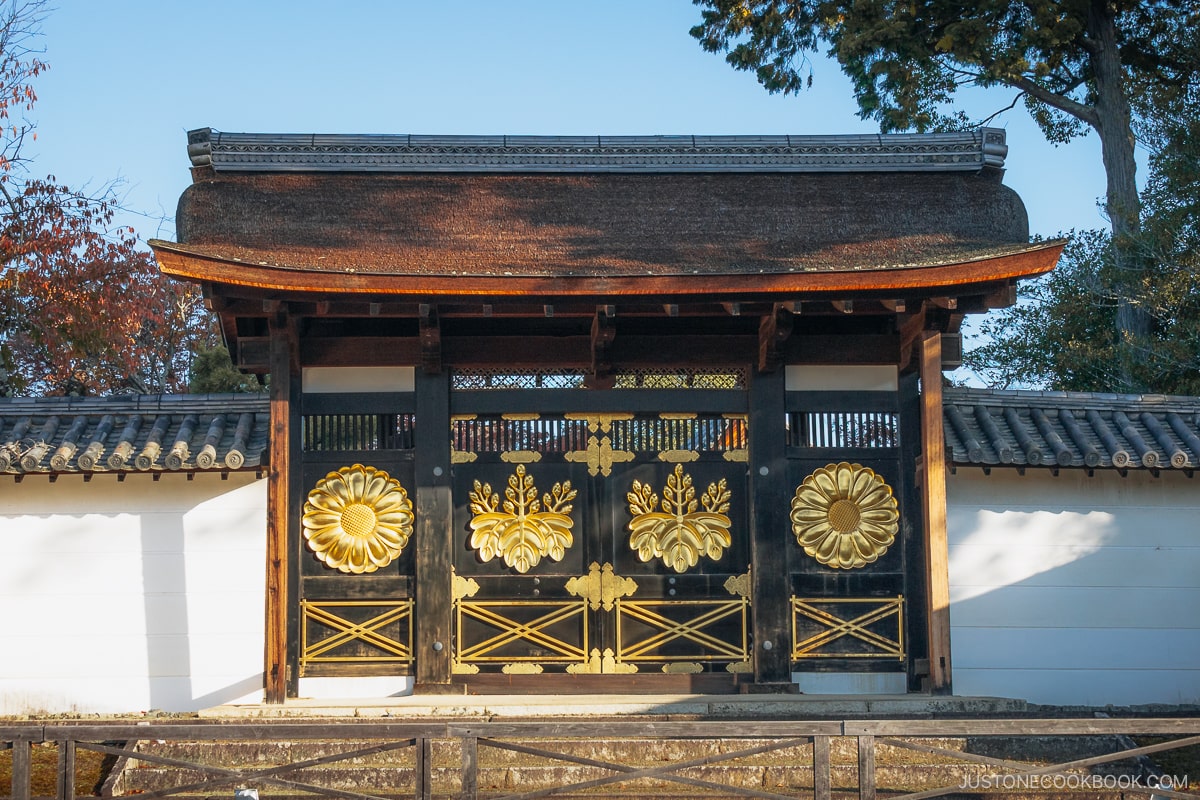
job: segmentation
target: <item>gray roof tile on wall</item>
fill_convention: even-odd
[[[268,401],[264,395],[133,395],[102,398],[25,398],[0,400],[0,475],[186,472],[256,470],[265,464],[269,424]],[[983,389],[951,387],[944,390],[943,419],[948,461],[954,466],[1155,470],[1193,470],[1200,464],[1200,398]]]
[[[956,466],[1070,467],[1091,468],[1190,470],[1200,465],[1200,398],[1141,395],[953,388],[944,390],[943,418],[948,460]]]
[[[144,472],[150,473],[255,470],[263,464],[267,443],[269,409],[265,397],[249,395],[124,395],[100,398],[23,398],[0,400],[0,474],[90,474]]]

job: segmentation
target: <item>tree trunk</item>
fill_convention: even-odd
[[[1148,267],[1137,246],[1136,237],[1140,230],[1140,199],[1136,182],[1135,144],[1132,130],[1130,104],[1125,92],[1124,73],[1119,54],[1113,13],[1105,0],[1091,0],[1088,19],[1088,37],[1099,46],[1091,57],[1096,93],[1096,125],[1102,147],[1102,159],[1107,178],[1106,207],[1112,229],[1116,276],[1114,288],[1119,297],[1115,324],[1122,358],[1118,366],[1123,386],[1113,388],[1129,391],[1143,391],[1147,389],[1132,375],[1130,355],[1135,345],[1149,336],[1152,326],[1152,317],[1138,301],[1142,281]]]

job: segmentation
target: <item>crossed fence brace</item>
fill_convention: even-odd
[[[435,740],[461,740],[462,777],[457,796],[465,800],[478,800],[478,753],[481,746],[610,770],[612,775],[550,788],[490,797],[494,800],[526,800],[652,777],[692,787],[720,790],[723,794],[772,800],[794,800],[797,796],[831,799],[830,740],[839,736],[856,737],[858,744],[858,794],[861,800],[876,799],[875,752],[879,743],[991,767],[990,778],[1049,775],[1200,744],[1200,719],[986,719],[980,720],[744,721],[714,720],[695,722],[648,720],[608,722],[582,721],[446,723],[408,724],[351,721],[298,723],[51,725],[27,724],[0,727],[0,745],[12,750],[12,785],[7,800],[31,800],[31,744],[45,742],[58,744],[58,800],[74,800],[75,755],[78,747],[127,759],[131,754],[129,743],[139,740],[206,741],[265,740],[378,740],[377,744],[292,763],[252,769],[233,769],[147,753],[136,753],[137,759],[201,773],[205,779],[139,795],[140,800],[150,800],[244,784],[262,784],[348,800],[390,800],[403,795],[425,800],[434,796],[431,744]],[[1169,741],[1051,765],[1036,765],[940,748],[895,737],[1120,735],[1180,736]],[[579,756],[507,740],[570,740],[583,736],[616,739],[745,739],[764,743],[734,751],[651,767],[640,767]],[[811,743],[812,789],[798,795],[721,784],[676,773]],[[414,753],[412,786],[384,796],[337,789],[283,777],[300,770],[411,747]],[[1197,800],[1200,794],[1158,788],[1123,787],[1124,793]],[[895,796],[891,800],[922,800],[962,791],[958,784]],[[108,743],[126,741],[124,748]]]

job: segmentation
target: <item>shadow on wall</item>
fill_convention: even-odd
[[[1200,618],[1186,609],[1200,608],[1200,544],[1186,526],[1171,525],[1171,518],[1148,519],[1144,508],[1089,509],[1059,505],[1055,508],[950,508],[952,537],[950,553],[952,639],[955,694],[1019,697],[1036,703],[1095,706],[1200,703]],[[1179,508],[1167,514],[1193,514],[1195,509]]]
[[[185,532],[183,514],[154,514],[159,524],[151,526],[144,518],[140,520],[143,596],[145,622],[147,669],[151,709],[181,710],[180,700],[192,698],[191,653],[189,630]]]

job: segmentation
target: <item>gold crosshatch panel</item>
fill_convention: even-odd
[[[320,664],[357,664],[378,663],[411,664],[413,660],[412,649],[413,625],[413,599],[394,601],[301,601],[301,639],[303,646],[300,656],[301,674],[310,666]]]
[[[587,663],[589,634],[586,599],[531,601],[477,601],[463,597],[455,600],[457,641],[454,657],[454,671],[459,674],[474,674],[481,664],[512,664],[516,663],[582,665]]]
[[[815,658],[892,659],[903,661],[905,657],[903,633],[903,596],[880,598],[801,598],[793,596],[791,600],[792,614],[792,659],[796,661]]]
[[[639,672],[639,665],[652,665],[664,672],[701,672],[701,663],[711,663],[732,673],[748,671],[752,663],[749,645],[750,606],[748,573],[728,579],[724,587],[732,598],[711,600],[635,599],[637,583],[613,573],[611,564],[592,564],[589,574],[568,580],[565,587],[577,600],[475,600],[479,583],[455,575],[454,607],[456,632],[453,665],[455,674],[474,674],[487,667],[511,674],[536,673],[549,666],[574,674],[614,674]],[[603,619],[610,619],[616,634],[616,649],[594,642],[594,625],[606,625]]]
[[[727,600],[633,600],[621,598],[616,601],[617,648],[616,663],[637,664],[661,664],[664,672],[678,671],[673,665],[688,662],[729,661],[733,664],[749,663],[748,630],[750,601],[746,596]]]

